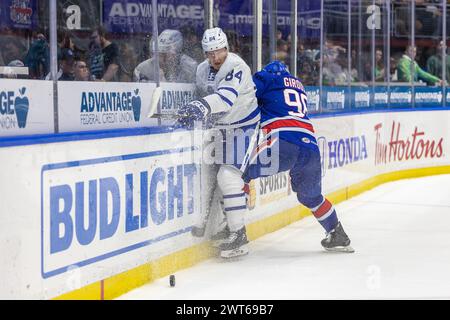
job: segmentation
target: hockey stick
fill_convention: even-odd
[[[209,181],[211,184],[204,193],[203,191],[200,196],[205,198],[201,200],[201,204],[207,206],[201,209],[200,217],[196,224],[192,227],[191,234],[195,237],[203,237],[205,233],[206,228],[212,209],[212,205],[215,194],[215,191],[217,187],[217,179],[214,178],[212,182]],[[218,167],[214,165],[211,165],[215,167],[209,167],[212,176],[217,175]],[[205,178],[202,176],[206,174],[205,172],[201,172],[201,181],[204,181]]]
[[[148,115],[147,113],[147,118],[150,118],[154,116],[155,115],[157,115],[156,112],[158,104],[159,101],[162,93],[162,87],[156,87],[153,93],[150,105]]]
[[[147,118],[152,118],[169,119],[167,120],[174,119],[178,119],[180,116],[178,114],[170,113],[157,113],[157,108],[160,98],[162,94],[162,87],[157,87],[154,91],[152,97],[150,105],[148,115],[147,113]]]
[[[163,113],[155,113],[150,117],[153,118],[157,118],[170,120],[173,119],[177,119],[181,117],[177,114]]]
[[[240,170],[241,172],[245,173],[252,160],[251,156],[254,150],[258,145],[259,134],[260,126],[260,122],[258,122],[255,128],[255,131],[251,138],[248,148],[243,160],[243,164],[241,166]]]

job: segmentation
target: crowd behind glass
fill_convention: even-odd
[[[296,51],[291,47],[293,42],[288,28],[275,28],[275,52],[268,51],[270,39],[267,33],[263,33],[262,64],[275,59],[284,61],[289,67],[292,53],[296,56],[296,73],[306,86],[339,86],[357,84],[414,83],[418,85],[444,85],[450,81],[450,56],[442,57],[447,44],[445,37],[450,31],[443,30],[444,25],[450,26],[444,19],[450,15],[444,13],[445,0],[362,1],[348,0],[340,1],[324,0],[322,31],[321,36],[303,37],[298,33]],[[91,29],[75,30],[59,26],[57,35],[58,81],[115,81],[119,82],[152,81],[152,36],[149,32],[117,33],[109,32],[99,21],[101,17],[93,17],[92,21],[98,22]],[[50,79],[50,64],[48,8],[44,7],[40,9],[40,21],[37,28],[29,29],[2,25],[0,32],[0,66],[4,67],[1,74],[2,78]],[[181,77],[184,68],[189,67],[193,68],[205,58],[200,45],[201,33],[186,20],[186,24],[179,27],[180,45],[167,52],[161,52],[159,58],[160,68],[160,81],[175,82],[194,82],[190,76]],[[231,51],[237,53],[253,67],[253,36],[243,34],[236,25],[236,29],[224,29],[228,37]],[[376,27],[370,28],[370,13],[378,14]],[[376,6],[380,11],[368,11],[369,6]],[[446,81],[442,81],[444,65],[446,70]],[[24,67],[27,72],[17,72]]]

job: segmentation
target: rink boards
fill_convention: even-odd
[[[153,128],[63,135],[57,138],[43,137],[0,144],[0,158],[4,160],[1,167],[2,221],[0,225],[0,250],[5,258],[0,264],[1,278],[0,297],[5,299],[24,298],[44,299],[57,298],[110,299],[144,283],[190,266],[210,256],[208,244],[190,236],[189,231],[198,214],[201,192],[199,159],[201,151],[201,133],[174,132],[167,128]],[[335,204],[382,183],[397,179],[450,172],[449,144],[450,130],[450,112],[446,110],[425,110],[353,114],[313,118],[322,157],[323,185],[324,192]],[[251,184],[246,220],[250,239],[254,239],[311,214],[299,205],[291,189],[288,173],[281,173],[275,176],[256,180]]]

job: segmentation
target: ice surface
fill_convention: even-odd
[[[439,175],[427,177],[403,180],[382,185],[336,206],[338,216],[351,239],[356,253],[326,253],[319,244],[325,233],[318,222],[311,216],[249,243],[250,254],[239,261],[227,262],[214,258],[176,273],[176,288],[169,287],[169,277],[162,278],[123,295],[119,299],[327,299],[450,299],[450,175]]]

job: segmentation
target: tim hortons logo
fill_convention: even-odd
[[[433,139],[427,138],[424,130],[419,129],[416,125],[413,132],[407,135],[403,135],[401,131],[401,124],[393,121],[391,129],[390,140],[387,144],[382,139],[381,130],[383,126],[381,123],[376,124],[374,128],[376,136],[375,147],[375,165],[379,165],[396,161],[406,161],[425,158],[441,158],[443,155],[443,138]]]

